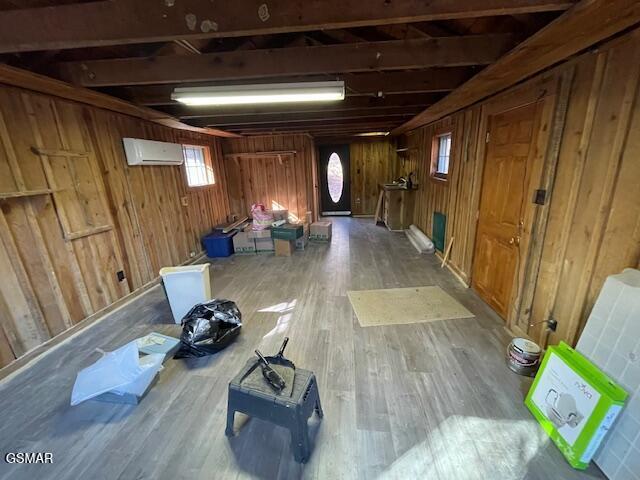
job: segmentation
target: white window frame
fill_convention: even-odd
[[[187,144],[183,144],[184,166],[188,188],[200,188],[215,185],[215,174],[210,154],[209,148],[205,146]]]
[[[432,178],[439,180],[445,181],[447,180],[451,165],[451,151],[453,138],[452,135],[452,131],[445,131],[434,136],[432,152],[431,173]],[[446,152],[441,151],[446,148]]]

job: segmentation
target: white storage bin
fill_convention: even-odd
[[[82,402],[109,392],[122,397],[127,395],[141,397],[151,384],[155,376],[162,368],[164,354],[150,354],[140,358],[137,343],[133,341],[111,352],[103,352],[103,356],[93,364],[82,370],[77,375],[71,398],[71,406],[77,405]]]
[[[210,263],[177,267],[168,267],[162,268],[159,272],[162,278],[175,323],[180,324],[182,319],[187,312],[196,304],[206,302],[212,299],[209,270]]]

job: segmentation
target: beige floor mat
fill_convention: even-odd
[[[348,295],[361,327],[418,323],[449,319],[474,317],[474,315],[461,304],[438,286],[400,288],[358,291],[347,291]]]

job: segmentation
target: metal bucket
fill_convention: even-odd
[[[542,351],[540,347],[535,343],[524,338],[514,338],[510,343],[507,349],[507,353],[506,357],[508,367],[516,373],[526,376],[534,376],[539,366]]]

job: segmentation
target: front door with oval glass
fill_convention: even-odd
[[[349,145],[331,145],[319,147],[319,163],[320,185],[321,209],[323,215],[351,215],[350,180]]]

